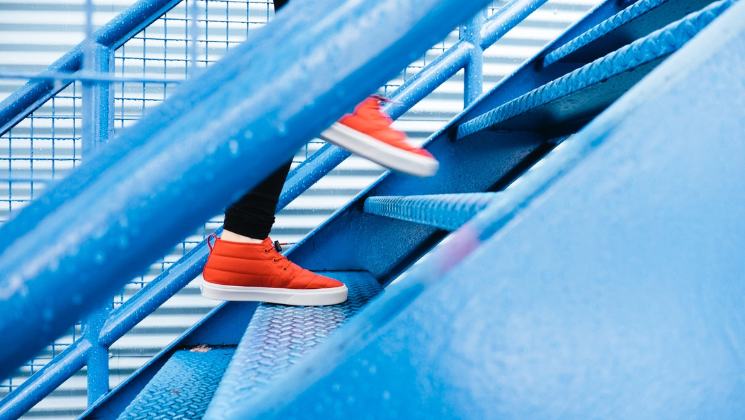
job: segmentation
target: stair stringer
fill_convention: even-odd
[[[419,265],[306,360],[303,367],[241,409],[237,418],[357,418],[373,412],[379,418],[742,418],[745,413],[745,358],[744,261],[740,255],[745,243],[745,165],[745,87],[741,70],[745,61],[745,3],[738,3],[549,157],[541,167],[527,172],[526,179],[455,233],[449,242],[438,246],[426,263]]]

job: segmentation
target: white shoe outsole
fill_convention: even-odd
[[[348,288],[344,285],[339,287],[322,289],[294,289],[259,287],[248,287],[220,285],[202,281],[200,288],[203,297],[216,300],[229,301],[254,301],[297,306],[320,306],[340,304],[347,300]]]
[[[419,177],[427,177],[432,176],[437,172],[439,164],[436,160],[400,149],[339,123],[335,123],[330,127],[321,133],[320,137],[324,140],[388,168]]]

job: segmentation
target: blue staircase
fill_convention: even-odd
[[[293,262],[343,281],[351,289],[346,304],[328,307],[293,307],[229,303],[217,308],[209,318],[124,384],[97,401],[81,418],[303,419],[308,418],[741,418],[745,412],[743,284],[745,235],[744,163],[745,80],[741,69],[745,59],[745,5],[732,0],[642,0],[632,4],[608,0],[433,135],[424,146],[442,162],[438,175],[422,180],[389,171],[286,253]],[[316,159],[291,174],[282,202],[318,175],[318,170],[344,158],[344,152],[328,147]],[[184,270],[192,273],[204,264],[204,247],[195,250]],[[333,119],[333,110],[318,126]],[[221,74],[234,72],[227,64]]]

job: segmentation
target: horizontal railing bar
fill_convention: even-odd
[[[53,81],[72,82],[76,81],[100,83],[113,83],[117,82],[130,83],[180,83],[185,79],[171,79],[138,77],[126,77],[113,75],[109,76],[98,74],[79,72],[74,73],[54,72],[48,72],[41,74],[19,73],[0,72],[0,79],[21,79],[30,80]]]
[[[133,297],[114,310],[104,324],[99,340],[99,345],[110,346],[141,321],[200,274],[202,267],[205,263],[209,254],[206,250],[206,242],[202,241],[179,260],[184,262],[171,265],[155,279],[150,282]]]
[[[548,0],[513,0],[508,3],[499,9],[488,19],[483,24],[481,32],[481,48],[486,49],[492,45],[541,6]]]
[[[84,366],[87,360],[88,353],[92,346],[88,340],[82,338],[75,341],[43,367],[1,400],[0,411],[0,420],[13,420],[18,418],[29,410],[51,392],[61,385]]]

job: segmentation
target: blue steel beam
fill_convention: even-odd
[[[249,43],[233,49],[222,61],[228,64],[213,66],[201,76],[184,84],[176,94],[109,145],[56,187],[63,195],[47,194],[33,210],[30,205],[0,230],[4,237],[11,238],[0,257],[0,334],[15,346],[0,348],[0,378],[4,378],[98,303],[103,302],[139,271],[202,222],[251,188],[301,146],[406,65],[410,56],[418,56],[450,30],[484,6],[486,2],[388,0],[376,2],[353,0],[334,5],[309,0],[290,4],[292,12],[281,14]],[[139,146],[130,149],[113,146],[133,142]],[[30,221],[23,213],[41,215],[41,219]],[[153,115],[170,117],[154,121]],[[72,198],[65,192],[79,190]],[[27,232],[21,235],[6,235],[10,232]]]
[[[538,130],[575,120],[590,118],[623,94],[626,90],[659,64],[660,60],[676,51],[734,3],[732,0],[716,2],[697,12],[693,13],[603,57],[545,85],[459,126],[457,132],[458,140],[485,130]]]
[[[546,67],[559,60],[589,62],[649,34],[654,31],[712,3],[712,0],[643,0],[632,5],[610,18],[597,25],[573,40],[548,54],[541,64]]]
[[[745,90],[740,69],[745,60],[745,3],[738,3],[572,139],[563,143],[541,166],[530,171],[505,200],[490,206],[435,250],[431,257],[379,298],[315,352],[294,374],[241,408],[236,418],[355,418],[373,412],[380,418],[505,418],[703,418],[736,419],[745,416],[745,385],[742,381],[745,285],[741,280],[745,265],[739,251],[745,246],[744,183],[742,134],[745,120]],[[669,147],[684,138],[685,147]]]
[[[92,41],[113,51],[180,2],[182,0],[140,0],[92,34]],[[53,79],[48,79],[29,82],[0,103],[0,136],[6,132],[57,93],[66,87],[72,80],[66,80],[59,84],[55,84]],[[40,76],[56,76],[60,73],[73,73],[79,71],[82,66],[83,52],[85,48],[84,42],[78,45],[46,69]]]

